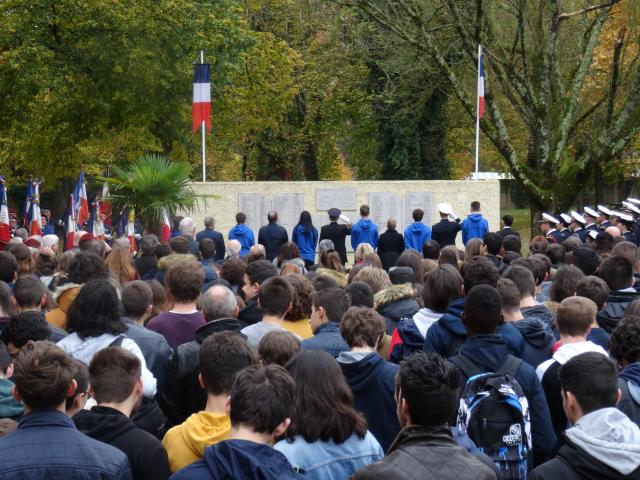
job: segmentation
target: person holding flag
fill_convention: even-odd
[[[74,239],[77,225],[76,224],[75,201],[74,196],[72,193],[70,196],[69,204],[66,217],[67,217],[66,226],[66,234],[65,251],[72,250],[74,247]]]
[[[74,208],[75,217],[78,229],[81,229],[88,221],[90,217],[90,212],[86,188],[84,172],[81,170],[74,192],[74,199],[75,203]]]
[[[0,245],[4,246],[10,241],[11,237],[11,231],[8,207],[6,189],[6,184],[4,176],[0,176]]]
[[[30,219],[31,202],[33,195],[33,180],[31,174],[27,183],[27,190],[26,194],[24,210],[23,215],[23,225],[28,231],[30,228],[30,222],[29,217]]]
[[[38,180],[34,181],[29,180],[32,187],[32,196],[30,200],[30,206],[27,219],[29,235],[42,235],[42,217],[40,209],[40,204],[39,187],[42,182]]]

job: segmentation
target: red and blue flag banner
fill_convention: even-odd
[[[41,182],[36,180],[35,182],[32,182],[33,188],[33,193],[30,202],[30,207],[28,217],[28,227],[29,235],[42,235],[42,217],[40,208],[40,204],[39,187]]]
[[[201,127],[204,121],[207,130],[211,131],[211,98],[210,69],[210,64],[198,63],[194,65],[193,101],[192,106],[193,117],[192,124],[192,129],[194,133]]]
[[[23,225],[28,231],[30,228],[30,221],[29,217],[31,208],[31,201],[33,194],[33,181],[31,177],[30,177],[27,184],[27,190],[26,194],[24,210],[23,215]]]
[[[102,214],[103,224],[111,228],[111,222],[112,208],[109,190],[108,182],[104,182],[102,192],[100,199],[99,212]]]
[[[129,251],[132,255],[136,250],[135,227],[135,212],[133,208],[130,208],[128,213],[127,230],[127,234],[129,241],[130,249],[129,247]]]
[[[86,188],[85,176],[83,171],[81,171],[74,191],[74,199],[75,203],[74,207],[75,217],[78,227],[78,229],[82,229],[82,226],[90,219],[90,212]]]
[[[480,47],[479,49],[478,72],[478,82],[477,86],[478,98],[478,109],[477,113],[478,119],[482,119],[484,115],[485,103],[485,81],[484,60],[484,56]]]
[[[162,215],[161,238],[161,242],[168,242],[170,238],[171,232],[171,227],[169,218],[167,210],[164,207],[162,210]]]
[[[4,177],[0,176],[0,242],[8,243],[11,238],[11,232],[9,222],[9,215],[7,197],[6,189],[6,185]]]
[[[95,239],[100,240],[104,240],[105,232],[101,214],[101,204],[98,200],[92,204],[91,214],[87,226],[87,231],[92,234]]]
[[[74,248],[74,239],[76,230],[75,201],[74,196],[75,195],[71,194],[68,208],[67,212],[66,239],[65,246],[65,250],[70,250]]]

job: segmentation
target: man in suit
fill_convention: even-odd
[[[403,235],[396,230],[397,224],[396,219],[388,219],[387,224],[387,231],[380,235],[378,243],[377,252],[385,269],[386,270],[395,265],[395,263],[398,258],[405,249]]]
[[[503,228],[497,232],[503,239],[509,235],[513,235],[520,236],[519,232],[515,231],[512,227],[513,221],[513,217],[507,214],[502,217]]]
[[[225,250],[225,242],[222,233],[214,230],[215,225],[215,221],[213,217],[207,216],[204,220],[205,229],[197,233],[196,238],[197,243],[204,238],[210,238],[215,243],[215,253],[213,259],[216,262],[224,260],[226,251]]]
[[[450,221],[449,217],[453,212],[452,206],[447,203],[439,203],[438,208],[441,220],[432,226],[432,232],[431,239],[437,241],[441,248],[451,245],[455,245],[455,242],[457,234],[461,229],[460,219],[458,218],[454,221]]]
[[[335,250],[339,255],[343,264],[347,262],[346,248],[345,244],[346,236],[351,234],[351,223],[348,218],[342,216],[343,220],[347,222],[346,224],[338,224],[338,219],[341,217],[341,210],[337,208],[330,208],[328,212],[330,224],[321,226],[320,241],[327,239],[332,240]]]
[[[285,228],[277,224],[278,217],[278,213],[274,211],[268,212],[268,225],[261,227],[258,234],[258,243],[264,246],[267,260],[272,261],[277,256],[279,248],[282,244],[288,242],[288,234]]]

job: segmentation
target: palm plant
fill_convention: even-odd
[[[162,222],[163,209],[166,209],[169,216],[175,215],[178,210],[189,212],[193,210],[198,201],[199,197],[192,189],[189,175],[192,167],[186,162],[174,162],[163,156],[155,154],[144,154],[125,168],[113,166],[113,178],[104,178],[112,187],[111,195],[114,206],[134,208],[143,225],[145,234],[157,231]]]

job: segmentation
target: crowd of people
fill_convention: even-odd
[[[329,211],[330,223],[318,230],[304,211],[290,238],[273,211],[255,238],[241,212],[226,241],[209,216],[201,232],[192,218],[177,218],[171,239],[164,244],[153,234],[143,234],[133,255],[127,238],[108,244],[79,231],[75,248],[61,253],[50,236],[12,240],[0,254],[0,479],[312,479],[640,479],[640,258],[637,243],[614,222],[628,222],[629,214],[610,210],[593,231],[586,217],[597,212],[585,207],[585,215],[572,212],[571,236],[556,228],[563,220],[546,213],[526,253],[510,216],[504,216],[501,230],[492,232],[476,201],[463,221],[445,204],[438,205],[441,220],[432,227],[423,224],[424,211],[413,211],[414,222],[401,234],[392,218],[380,236],[365,204],[360,208],[361,220],[352,224],[337,208]],[[355,259],[348,265],[345,237],[350,236]],[[461,231],[464,249],[455,245]],[[581,238],[582,220],[589,233]]]

